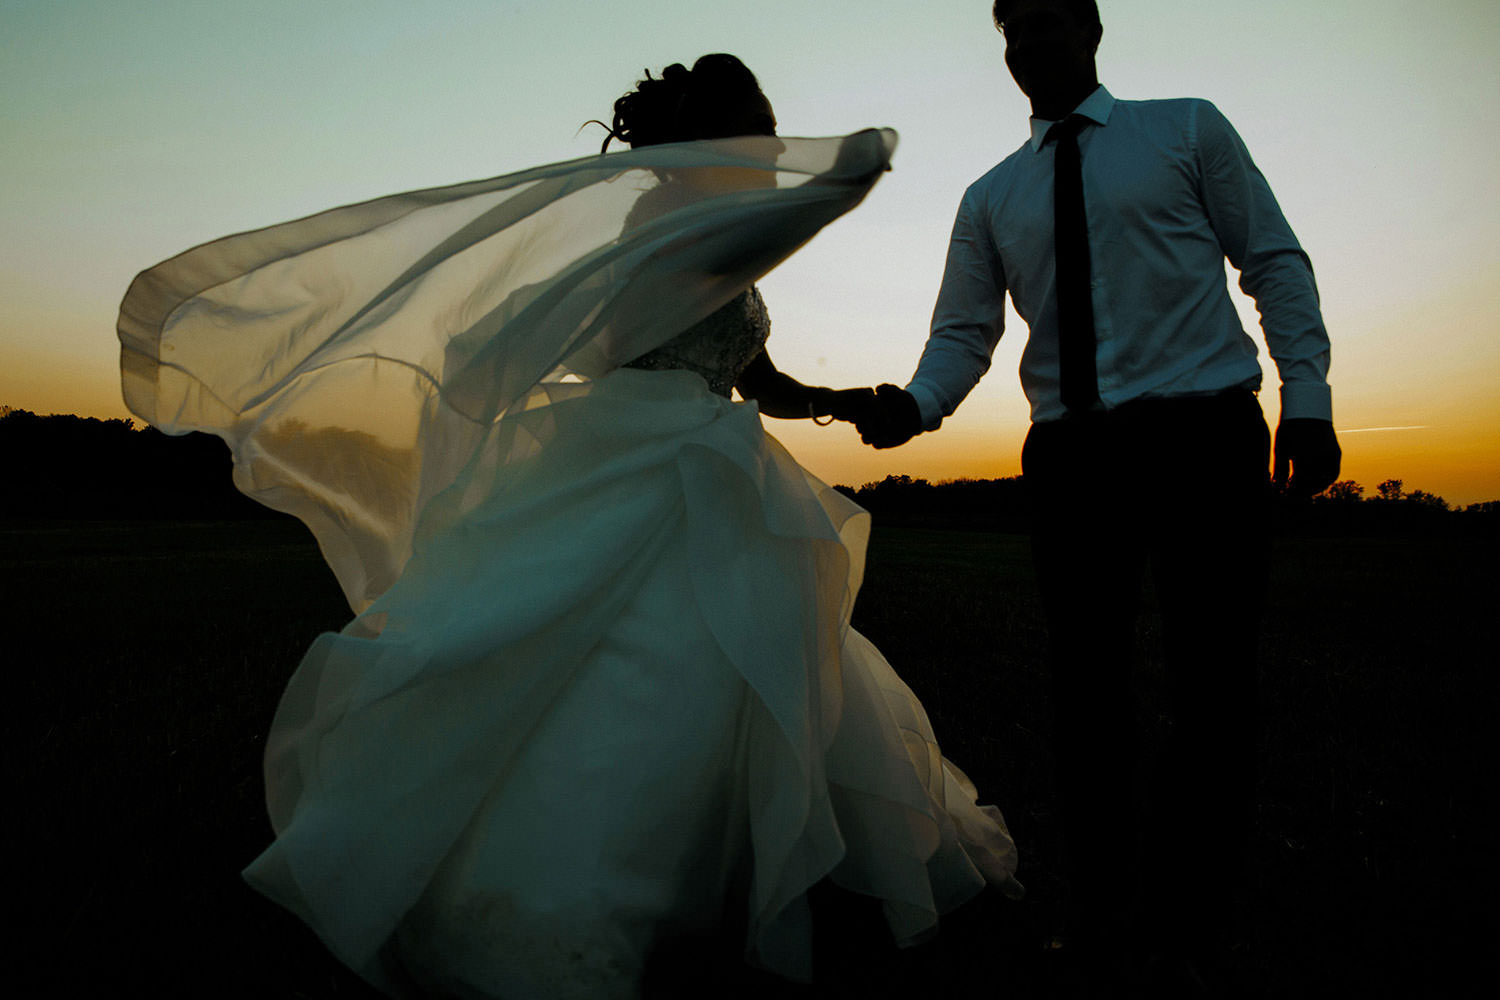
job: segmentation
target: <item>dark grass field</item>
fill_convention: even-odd
[[[281,689],[314,634],[343,625],[348,611],[304,529],[284,521],[203,522],[0,522],[4,668],[18,694],[9,705],[7,884],[19,924],[5,978],[16,996],[367,997],[370,991],[334,963],[301,925],[247,889],[237,873],[269,840],[258,775],[262,741]],[[1255,895],[1244,914],[1269,997],[1488,997],[1496,980],[1491,921],[1495,888],[1492,726],[1496,707],[1497,538],[1393,538],[1287,539],[1278,543],[1264,640],[1265,740]],[[1040,942],[1061,901],[1039,608],[1021,536],[877,526],[857,620],[924,700],[945,750],[1005,812],[1020,847],[1028,899],[1018,905],[989,894],[953,916],[933,943],[898,953],[885,945],[876,915],[838,898],[819,909],[820,978],[812,988],[750,990],[801,997],[1038,996]],[[1159,734],[1161,704],[1151,696],[1159,632],[1148,615],[1141,634],[1142,721]],[[706,973],[702,982],[677,983],[675,996],[719,996],[724,986]]]

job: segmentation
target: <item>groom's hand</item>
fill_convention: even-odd
[[[1275,437],[1273,479],[1276,486],[1296,496],[1310,497],[1324,491],[1337,479],[1340,469],[1341,453],[1331,421],[1313,418],[1289,418],[1280,421]]]
[[[915,398],[903,389],[891,384],[882,384],[876,390],[874,404],[863,418],[855,421],[864,442],[878,449],[891,448],[904,444],[922,430],[920,413]]]

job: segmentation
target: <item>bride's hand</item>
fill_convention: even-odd
[[[827,416],[847,422],[856,422],[869,413],[876,403],[876,394],[872,388],[857,388],[842,390],[824,390],[824,394],[814,406],[818,416]]]
[[[859,183],[868,183],[881,173],[890,171],[890,148],[887,144],[886,136],[891,135],[893,145],[894,133],[887,130],[868,128],[842,138],[834,163],[826,174],[817,179],[834,178],[841,182],[853,181]]]

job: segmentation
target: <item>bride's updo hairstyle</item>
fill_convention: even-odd
[[[633,90],[614,101],[612,125],[600,151],[606,152],[611,141],[618,139],[635,148],[666,143],[725,137],[738,134],[737,124],[727,110],[743,105],[746,99],[761,93],[756,76],[736,57],[728,54],[709,54],[698,59],[690,70],[681,64],[672,64],[663,69],[660,78],[654,78],[649,69]]]

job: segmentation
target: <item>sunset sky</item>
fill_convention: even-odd
[[[907,381],[925,337],[954,211],[965,186],[1026,139],[1028,106],[1007,74],[985,0],[762,0],[753,4],[696,0],[246,0],[222,4],[188,0],[0,0],[0,403],[38,411],[121,417],[114,324],[118,303],[134,273],[201,241],[388,193],[485,177],[598,151],[597,117],[648,68],[718,50],[736,53],[758,74],[787,135],[834,135],[878,124],[902,134],[893,169],[867,201],[761,283],[774,320],[770,352],[780,367],[805,381],[838,386]],[[1196,96],[1212,99],[1239,129],[1314,263],[1333,346],[1331,382],[1347,477],[1373,487],[1390,476],[1459,504],[1500,498],[1500,56],[1500,4],[1490,0],[1266,0],[1252,5],[1181,0],[1101,0],[1100,78],[1119,99]],[[767,421],[773,433],[823,479],[856,484],[897,472],[933,479],[1016,475],[1028,412],[1015,373],[1026,327],[1012,315],[992,371],[943,429],[892,452],[870,452],[849,426]],[[1253,304],[1240,305],[1258,339]],[[1274,423],[1276,393],[1261,397]]]

